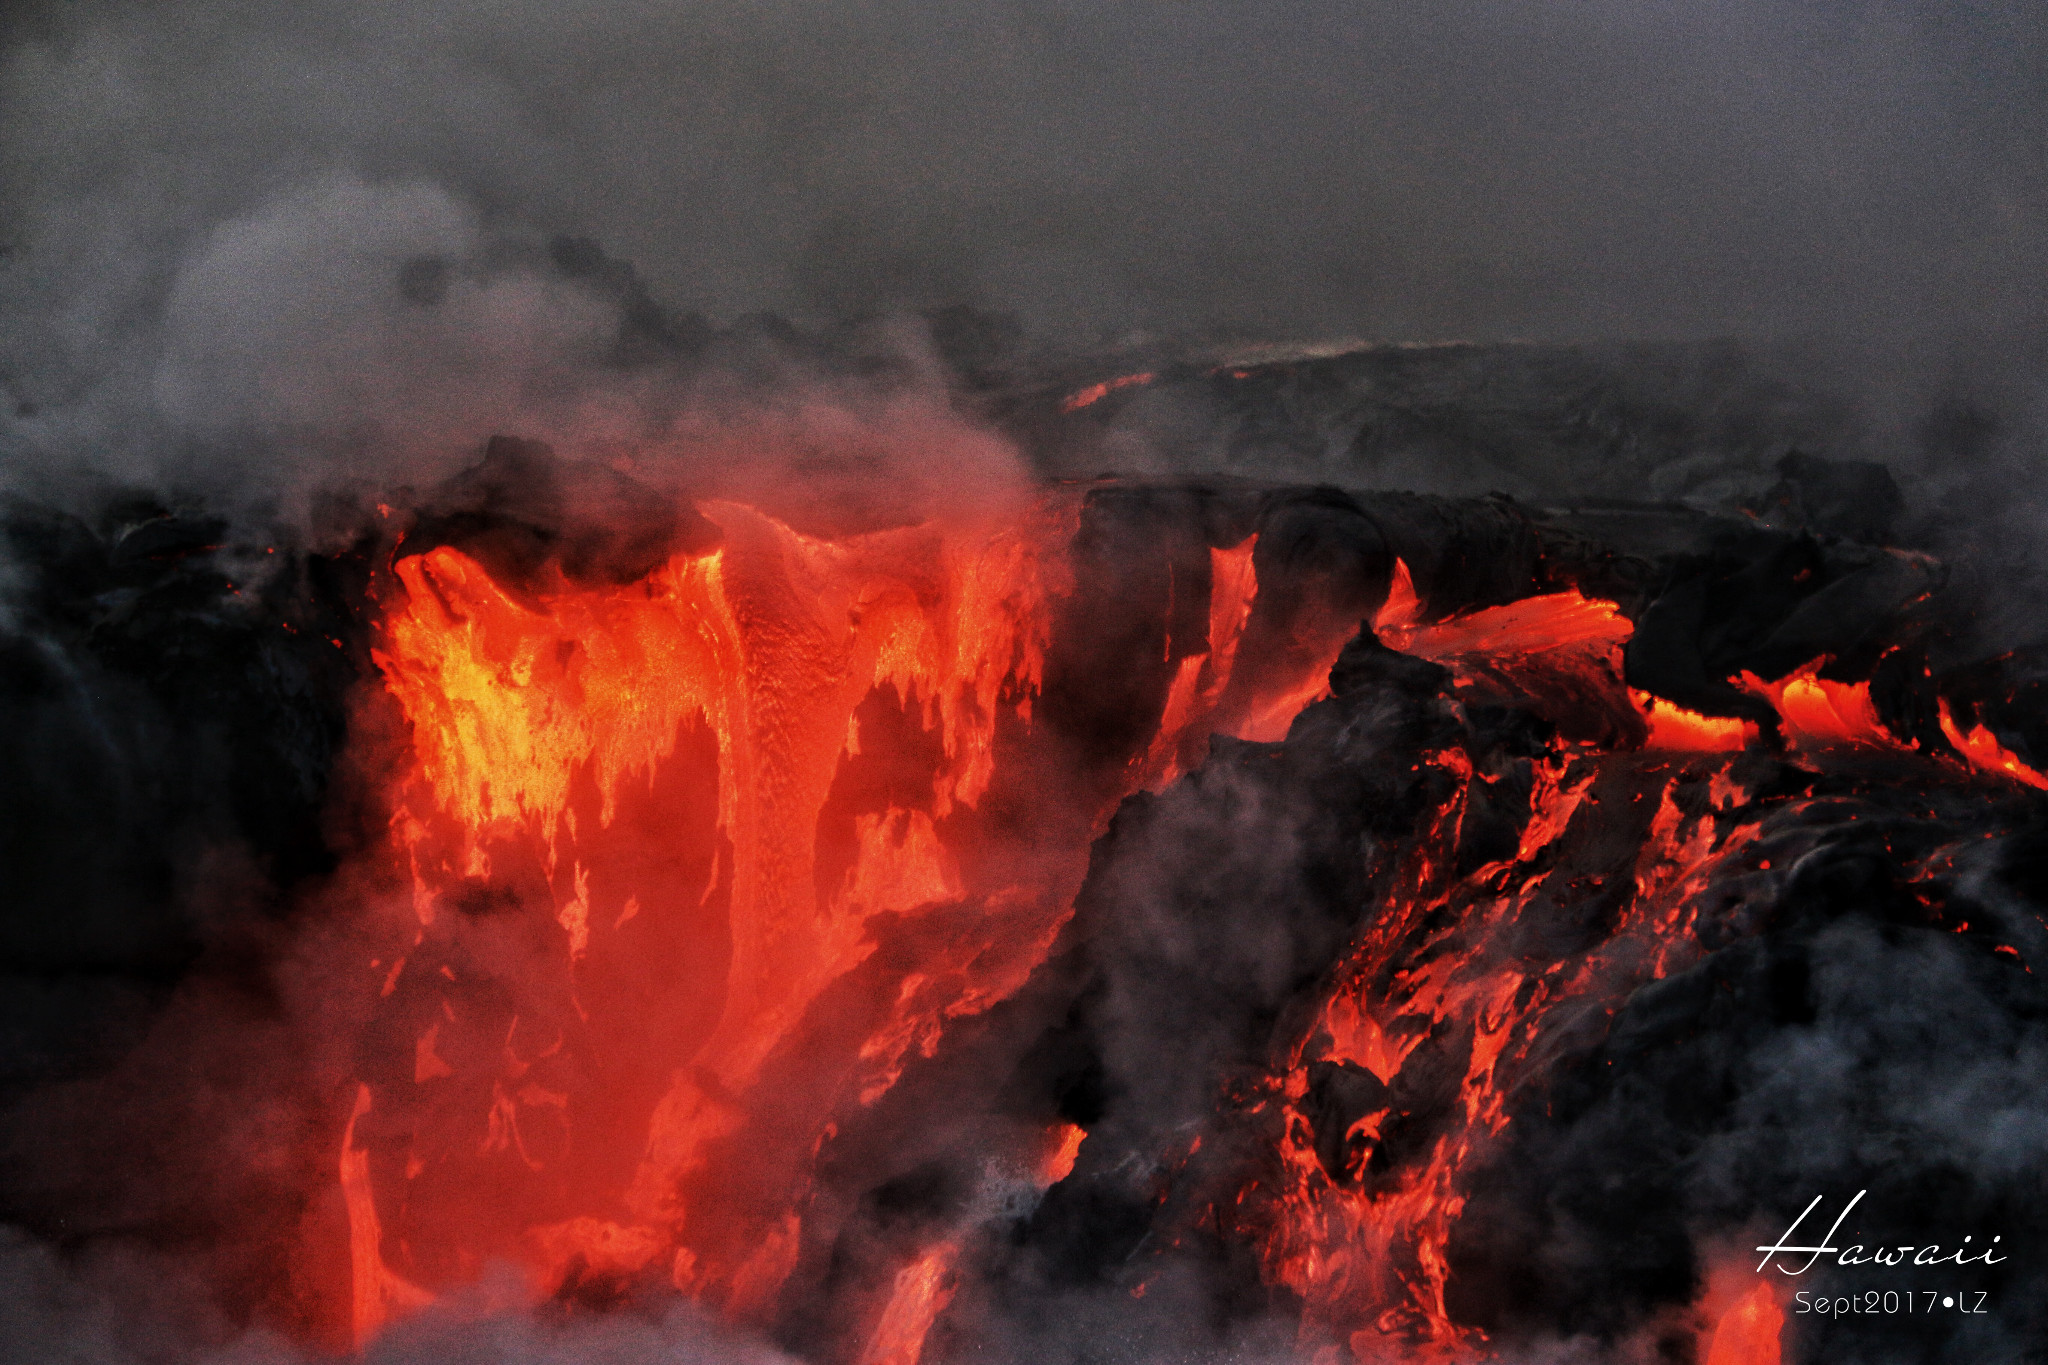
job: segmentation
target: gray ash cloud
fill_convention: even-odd
[[[1548,15],[1490,2],[1435,7],[1193,4],[886,6],[839,12],[786,4],[512,6],[26,4],[12,8],[1,69],[1,352],[10,448],[155,464],[172,444],[282,436],[261,459],[480,438],[481,410],[566,426],[618,421],[633,401],[592,404],[582,385],[622,311],[641,342],[676,336],[632,291],[721,325],[759,311],[833,318],[959,304],[1018,314],[1041,337],[1235,326],[1268,335],[1566,339],[1839,334],[1877,348],[1891,378],[1913,346],[1956,333],[2038,336],[2048,196],[2040,143],[2048,45],[2031,6],[1821,5],[1765,0],[1700,11],[1609,4]],[[638,272],[587,269],[575,288],[531,263],[556,238],[590,240]]]

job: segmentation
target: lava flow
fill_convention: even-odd
[[[1140,1208],[1077,1244],[1109,1248],[1141,1216],[1146,1234],[1095,1270],[1142,1303],[1165,1261],[1199,1244],[1235,1248],[1317,1359],[1483,1360],[1517,1319],[1463,1230],[1519,1113],[1542,1100],[1559,1060],[1647,987],[1693,970],[1730,936],[1721,889],[1770,868],[1815,776],[1798,762],[1900,765],[1922,787],[2043,783],[1980,722],[1938,705],[1940,742],[1894,734],[1862,681],[1839,681],[1822,655],[1778,677],[1730,677],[1737,717],[1694,713],[1629,684],[1623,655],[1639,625],[1616,602],[1553,579],[1463,611],[1387,551],[1330,552],[1313,497],[1225,504],[1196,536],[1114,487],[840,537],[812,535],[737,502],[702,506],[707,535],[624,580],[506,562],[450,536],[398,554],[378,576],[375,667],[403,741],[385,753],[389,897],[356,989],[362,1028],[335,1167],[350,1242],[344,1336],[359,1346],[429,1305],[551,1303],[579,1312],[664,1294],[863,1365],[908,1365],[973,1349],[1016,1258],[990,1227],[1047,1228]],[[1232,916],[1181,925],[1232,879],[1205,859],[1307,857],[1300,828],[1256,824],[1310,809],[1334,862],[1264,909],[1301,959],[1270,977],[1281,996],[1222,1004],[1271,1033],[1183,1059],[1207,1112],[1103,1121],[1101,1107],[1122,1094],[1090,1010],[1147,1008],[1118,996],[1119,953],[1148,988],[1176,994],[1181,939],[1237,952]],[[1744,1298],[1697,1345],[1713,1361],[1777,1359],[1776,1302]],[[1017,1091],[954,1113],[939,1081],[951,1065]],[[914,1158],[926,1141],[972,1147],[980,1175]],[[1215,833],[1150,853],[1145,840],[1200,829],[1210,799],[1228,813]]]
[[[1065,555],[1077,504],[1063,493],[1003,522],[969,519],[820,540],[737,503],[704,508],[722,542],[625,585],[505,584],[453,545],[396,560],[375,662],[411,733],[389,829],[408,890],[364,979],[375,1021],[338,1167],[350,1221],[354,1339],[479,1278],[494,1261],[521,1266],[531,1295],[602,1301],[654,1276],[731,1319],[765,1318],[798,1255],[810,1163],[842,1113],[876,1104],[914,1055],[931,1056],[946,1027],[1012,994],[1043,957],[1066,916],[1099,822],[1128,787],[1167,781],[1228,695],[1245,725],[1280,730],[1320,687],[1320,670],[1233,692],[1232,658],[1256,589],[1249,542],[1216,553],[1210,641],[1187,653],[1151,744],[1102,786],[1065,780],[1072,762],[1035,716],[1056,610],[1072,592]],[[948,1252],[938,1248],[902,1272],[869,1357],[904,1362],[945,1302]]]
[[[1760,865],[1752,849],[1769,823],[1799,808],[1759,800],[1736,762],[1757,728],[1693,713],[1624,688],[1620,652],[1633,627],[1613,606],[1569,590],[1427,623],[1403,564],[1375,621],[1380,641],[1447,668],[1451,686],[1473,705],[1507,699],[1558,724],[1560,737],[1535,755],[1486,748],[1468,737],[1423,750],[1409,780],[1428,793],[1419,822],[1402,830],[1387,850],[1364,928],[1325,983],[1321,1007],[1296,1031],[1272,1073],[1232,1098],[1243,1125],[1273,1133],[1278,1158],[1251,1182],[1195,1195],[1194,1225],[1220,1226],[1258,1246],[1265,1276],[1300,1303],[1302,1343],[1321,1359],[1479,1360],[1489,1356],[1488,1335],[1451,1303],[1455,1238],[1474,1174],[1509,1123],[1517,1095],[1539,1094],[1557,1057],[1555,1042],[1643,986],[1703,960],[1704,893]],[[1955,760],[1919,756],[1880,722],[1865,684],[1821,678],[1822,658],[1771,684],[1747,675],[1742,685],[1779,709],[1785,742],[1797,754],[1855,749],[1915,758],[1923,781],[1951,781]],[[1718,1311],[1697,1348],[1714,1365],[1777,1365],[1784,1315],[1767,1285]],[[2031,786],[2039,779],[1980,729],[1966,740],[1943,705],[1943,729],[1972,767]],[[1562,733],[1589,713],[1627,719],[1640,712],[1633,746],[1571,741]],[[1496,819],[1503,799],[1521,812],[1515,842],[1492,857],[1474,858],[1473,823]]]

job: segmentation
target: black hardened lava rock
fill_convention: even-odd
[[[104,1019],[146,1019],[146,1007],[180,978],[210,934],[190,893],[202,860],[239,860],[258,903],[280,913],[284,890],[335,865],[325,822],[331,778],[346,728],[347,696],[365,664],[360,566],[230,530],[224,519],[138,497],[120,497],[91,518],[33,502],[8,505],[0,522],[13,579],[0,629],[0,881],[8,887],[0,931],[10,1037],[4,1063],[10,1082],[63,1073],[109,1055]]]

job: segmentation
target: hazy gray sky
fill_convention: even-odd
[[[337,403],[428,404],[455,386],[497,402],[569,384],[567,357],[602,325],[582,300],[502,265],[504,244],[577,233],[634,262],[663,300],[723,319],[757,309],[818,313],[961,301],[1016,312],[1051,335],[1234,322],[1271,333],[1423,338],[1674,336],[1832,330],[1866,335],[2035,325],[2048,292],[2048,15],[2037,0],[1811,3],[1784,0],[1219,4],[1215,0],[807,5],[783,1],[193,0],[175,5],[75,2],[15,10],[1,63],[0,380],[48,426],[68,402],[184,415],[257,400],[265,419],[324,421]],[[399,262],[422,252],[469,264],[447,309],[428,327],[388,287]],[[253,366],[270,396],[249,398]]]

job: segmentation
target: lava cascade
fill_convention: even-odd
[[[503,584],[462,549],[446,545],[394,561],[375,661],[410,736],[395,785],[389,844],[402,888],[362,982],[374,1021],[338,1165],[352,1242],[352,1335],[357,1342],[503,1262],[521,1267],[529,1294],[602,1302],[654,1277],[734,1320],[766,1317],[798,1251],[808,1168],[842,1108],[873,1105],[914,1055],[930,1055],[949,1021],[978,1013],[1018,988],[1063,923],[1098,825],[1125,790],[1170,779],[1188,745],[1210,730],[1256,588],[1249,542],[1216,552],[1209,646],[1187,655],[1150,747],[1081,810],[1034,715],[1057,605],[1073,591],[1063,553],[1075,526],[1075,498],[1057,493],[1021,514],[819,539],[737,503],[704,507],[723,541],[625,585]],[[939,1247],[900,1275],[868,1355],[907,1362],[947,1298],[948,1252]],[[1237,700],[1254,725],[1282,728],[1321,686],[1319,672]],[[1051,1166],[1071,1165],[1080,1130],[1058,1129]]]
[[[1248,693],[1234,666],[1258,593],[1252,539],[1208,550],[1207,639],[1172,667],[1150,740],[1104,784],[1076,783],[1035,717],[1059,603],[1076,592],[1065,556],[1076,502],[1059,493],[1019,518],[927,525],[821,540],[736,503],[704,508],[723,542],[627,585],[506,585],[452,546],[396,561],[376,663],[410,730],[390,828],[403,902],[365,979],[385,1063],[363,1068],[338,1164],[350,1222],[354,1339],[475,1279],[495,1260],[522,1266],[528,1295],[604,1303],[653,1278],[734,1320],[767,1321],[798,1257],[811,1165],[847,1113],[873,1105],[959,1021],[1013,995],[1048,956],[1080,886],[1089,844],[1123,795],[1172,785],[1212,732],[1271,743],[1328,690],[1341,635],[1316,627],[1296,643],[1304,665]],[[1469,1169],[1509,1121],[1509,1098],[1544,1072],[1547,1036],[1697,958],[1700,893],[1748,853],[1759,826],[1738,763],[1756,727],[1685,711],[1624,684],[1620,652],[1633,627],[1613,603],[1566,590],[1430,621],[1398,561],[1371,626],[1385,645],[1448,670],[1452,696],[1551,710],[1557,736],[1523,765],[1527,813],[1513,847],[1472,865],[1458,856],[1476,801],[1514,775],[1455,743],[1422,756],[1443,796],[1396,852],[1380,905],[1320,989],[1320,1004],[1269,1078],[1227,1096],[1224,1109],[1284,1118],[1273,1157],[1209,1223],[1256,1246],[1264,1277],[1300,1302],[1303,1339],[1369,1358],[1479,1359],[1487,1338],[1452,1311],[1449,1250]],[[1921,754],[1882,726],[1865,684],[1833,681],[1822,658],[1778,681],[1740,680],[1777,710],[1790,752],[1866,751],[2041,784],[1980,725],[1967,734],[1942,710],[1955,758]],[[868,1324],[862,1361],[913,1365],[954,1295],[963,1248],[945,1239],[902,1264]],[[1452,1098],[1432,1130],[1403,1133],[1399,1102],[1372,1104],[1334,1136],[1316,1098],[1335,1074],[1398,1099],[1421,1058]],[[1599,934],[1546,963],[1512,947],[1561,905],[1598,903]],[[1714,1359],[1776,1359],[1773,1305],[1748,1305],[1701,1343]],[[1086,1133],[1059,1123],[1039,1137],[1039,1190],[1065,1178]],[[1574,825],[1621,806],[1634,835],[1595,859],[1574,845]]]

